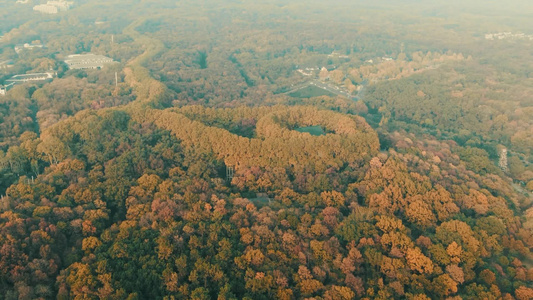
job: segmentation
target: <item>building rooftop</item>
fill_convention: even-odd
[[[3,67],[8,65],[12,65],[14,64],[13,60],[3,60],[5,61],[0,61],[0,67]]]
[[[45,73],[40,73],[22,74],[16,75],[5,81],[7,84],[22,83],[32,81],[43,81],[51,79],[53,79],[55,75],[55,73],[49,72]]]
[[[76,54],[72,55],[68,55],[64,61],[70,69],[93,69],[102,68],[106,64],[114,62],[111,58],[102,55],[88,54]]]

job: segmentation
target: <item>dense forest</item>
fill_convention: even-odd
[[[0,68],[0,85],[15,75],[54,71],[53,80],[19,83],[0,96],[0,300],[26,299],[533,299],[533,39],[487,39],[485,34],[503,32],[533,33],[532,2],[514,0],[511,7],[485,1],[359,1],[195,1],[159,2],[79,0],[69,10],[46,16],[31,9],[35,3],[7,3],[0,13],[0,62],[11,61],[10,68]],[[71,70],[64,61],[69,54],[100,53],[117,61],[98,69]],[[45,46],[14,51],[17,45],[26,43]]]

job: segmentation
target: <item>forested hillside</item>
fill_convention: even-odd
[[[0,60],[13,60],[13,67],[1,69],[0,84],[15,74],[54,71],[51,81],[17,84],[0,97],[0,299],[491,299],[533,299],[533,113],[532,40],[485,39],[485,33],[501,31],[526,31],[533,23],[522,11],[533,8],[529,2],[518,0],[498,18],[499,5],[472,0],[460,13],[450,4],[391,1],[380,3],[297,1],[205,1],[151,2],[86,0],[57,15],[41,15],[20,3],[5,6],[15,13],[0,23]],[[68,54],[90,53],[109,56],[117,62],[98,69],[70,70],[63,60]],[[14,52],[16,43],[44,43],[47,47]]]

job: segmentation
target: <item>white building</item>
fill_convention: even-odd
[[[4,86],[0,85],[0,96],[4,96],[6,95],[8,90],[10,90],[13,86],[14,84],[12,83]]]
[[[57,7],[51,5],[45,4],[40,4],[42,5],[37,5],[33,7],[33,10],[44,14],[57,14],[59,10],[58,9]]]
[[[32,10],[47,14],[56,14],[61,11],[66,11],[70,9],[73,4],[73,2],[62,1],[58,1],[52,0],[53,1],[48,1],[47,4],[43,4],[34,6]]]
[[[69,69],[96,69],[103,68],[105,64],[114,63],[113,59],[107,57],[102,55],[88,54],[73,54],[75,55],[70,55],[63,61],[68,65]]]

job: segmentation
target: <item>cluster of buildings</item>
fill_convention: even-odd
[[[394,61],[394,58],[390,57],[388,57],[382,56],[384,57],[380,57],[376,58],[377,62],[382,61],[380,62]],[[365,61],[365,63],[370,64],[374,64],[374,59],[369,59]]]
[[[28,82],[42,82],[51,81],[57,74],[54,72],[47,72],[45,73],[36,73],[16,75],[5,81],[5,85],[0,85],[0,96],[5,96],[10,89],[16,85]]]
[[[105,64],[114,63],[113,59],[102,55],[88,54],[76,54],[67,56],[64,61],[70,69],[98,69],[103,68]],[[0,85],[0,96],[5,96],[8,90],[18,84],[29,82],[44,82],[54,80],[52,79],[58,75],[54,72],[47,72],[43,73],[36,73],[16,75],[5,81],[5,85]],[[0,62],[0,69],[9,68],[13,66],[13,61],[8,60]]]
[[[98,69],[103,68],[105,64],[114,63],[113,59],[107,57],[102,55],[88,54],[77,54],[73,55],[69,55],[64,61],[70,69]],[[54,72],[47,72],[43,73],[36,73],[16,75],[5,81],[5,85],[0,85],[0,96],[5,96],[8,90],[18,84],[29,82],[44,82],[54,80],[52,79],[58,75]],[[13,61],[8,60],[0,62],[0,69],[13,67]]]
[[[33,10],[41,13],[48,14],[57,14],[58,12],[65,11],[69,10],[72,6],[74,2],[50,0],[45,4],[43,4],[37,5],[33,7]]]
[[[345,58],[343,59],[351,58],[347,55],[342,55],[334,51],[332,53],[327,56],[329,57]]]
[[[98,69],[103,68],[105,64],[114,63],[114,60],[108,57],[102,55],[88,54],[76,54],[67,56],[64,61],[67,65],[69,69]],[[0,85],[0,96],[5,96],[8,90],[18,84],[22,84],[28,82],[45,82],[53,80],[57,75],[55,72],[49,71],[51,72],[24,74],[16,75],[5,81],[4,85]],[[0,69],[6,69],[12,67],[14,63],[11,59],[4,61],[0,61]]]
[[[502,32],[500,33],[485,34],[485,39],[488,40],[495,40],[512,39],[533,40],[533,35],[527,35],[523,33]]]
[[[15,63],[11,60],[7,60],[3,61],[0,61],[0,70],[5,69],[12,68],[14,64]]]
[[[318,70],[318,68],[314,69],[316,68],[306,68],[304,69],[297,69],[297,73],[298,72],[305,76],[312,76],[314,75],[314,71],[317,70]]]
[[[114,63],[114,60],[106,56],[93,54],[72,54],[74,55],[69,55],[63,60],[69,69],[101,69],[107,64]],[[16,75],[4,81],[3,85],[0,83],[0,96],[5,96],[8,91],[16,85],[31,82],[39,83],[51,81],[58,75],[53,71],[42,73],[21,74]],[[70,2],[65,0],[51,0],[46,3],[34,6],[32,10],[47,14],[56,14],[56,13],[69,10],[72,6],[74,2]],[[37,42],[32,43],[18,44],[13,48],[18,55],[23,51],[46,48],[44,44]],[[0,70],[5,70],[14,66],[13,60],[0,61]],[[29,0],[17,0],[17,3],[28,3]],[[95,22],[95,24],[103,24],[107,22],[101,21],[99,22]],[[1,42],[4,36],[0,36],[0,42]]]
[[[336,66],[332,65],[327,65],[329,66],[323,66],[322,68],[316,67],[312,67],[300,68],[296,70],[296,71],[305,76],[315,76],[321,72],[327,72],[332,71],[336,69]]]
[[[88,54],[76,54],[72,55],[68,55],[64,61],[70,69],[99,69],[103,68],[105,64],[114,63],[113,59],[102,55]]]
[[[46,48],[44,44],[32,44],[26,43],[24,44],[19,44],[15,45],[14,49],[17,54],[24,50],[30,50],[42,48]]]

